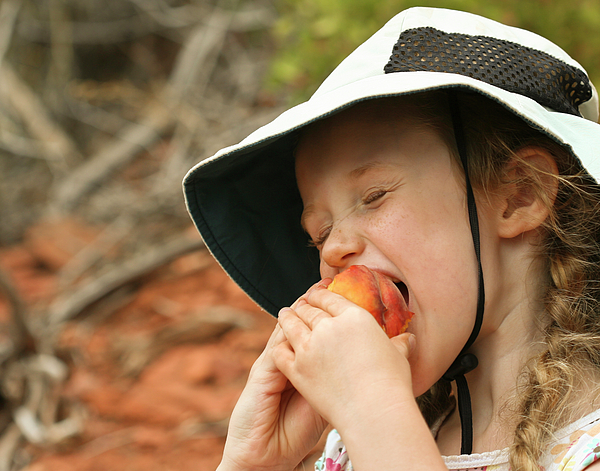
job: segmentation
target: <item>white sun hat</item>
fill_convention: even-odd
[[[226,148],[192,168],[184,179],[184,191],[188,210],[209,250],[234,281],[265,310],[274,315],[284,306],[288,306],[312,284],[319,280],[318,252],[307,245],[307,237],[300,225],[302,205],[295,183],[293,156],[297,129],[364,100],[445,89],[476,92],[497,102],[568,149],[597,181],[600,177],[600,127],[598,123],[598,95],[583,68],[558,46],[536,34],[464,12],[427,8],[412,8],[399,14],[345,59],[324,82],[308,101],[292,108],[236,145]]]

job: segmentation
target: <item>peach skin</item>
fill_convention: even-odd
[[[362,265],[353,265],[343,272],[335,276],[327,289],[342,296],[368,311],[377,321],[390,338],[403,333],[407,327],[414,314],[409,311],[404,298],[394,283],[386,276],[377,271]]]

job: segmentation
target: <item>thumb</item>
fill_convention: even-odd
[[[396,348],[408,359],[416,347],[416,336],[411,333],[404,333],[392,338],[391,341]]]

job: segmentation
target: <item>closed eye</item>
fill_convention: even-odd
[[[387,192],[388,191],[379,189],[368,194],[363,200],[363,204],[370,204],[378,200],[384,196]]]
[[[329,226],[322,230],[316,238],[310,240],[309,242],[309,246],[314,247],[318,249],[324,244],[331,231],[331,226]]]

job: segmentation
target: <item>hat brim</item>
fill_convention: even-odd
[[[323,93],[287,111],[249,136],[239,144],[224,149],[211,158],[200,163],[189,171],[184,180],[184,191],[188,210],[209,250],[235,282],[266,311],[275,316],[280,309],[292,303],[320,278],[318,252],[308,245],[308,239],[300,224],[302,204],[295,182],[293,153],[295,142],[295,132],[315,121],[327,117],[361,101],[445,89],[454,89],[478,93],[499,103],[531,125],[567,148],[597,181],[600,174],[600,163],[594,154],[600,147],[600,127],[597,123],[572,115],[548,110],[533,100],[466,76],[440,72],[400,72],[369,77]]]

